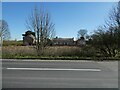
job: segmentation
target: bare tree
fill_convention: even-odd
[[[108,29],[107,32],[109,32],[111,36],[112,37],[110,41],[111,41],[112,45],[111,46],[115,48],[112,48],[112,52],[118,51],[119,50],[120,52],[120,1],[115,5],[117,6],[113,7],[109,14],[109,17],[107,21],[106,20],[106,25],[104,27]],[[115,40],[112,40],[113,39]]]
[[[87,30],[85,29],[80,29],[78,32],[78,38],[82,37],[86,38],[85,37],[87,34]]]
[[[27,24],[27,28],[30,30],[35,32],[36,44],[37,50],[39,51],[44,49],[44,48],[48,43],[49,39],[53,38],[55,33],[54,28],[54,24],[51,22],[49,13],[47,12],[43,9],[38,9],[36,6],[32,12],[31,16],[29,16],[27,22],[26,20]]]
[[[120,1],[119,3],[118,1],[117,6],[113,7],[113,8],[109,14],[109,17],[104,26],[98,28],[94,35],[92,36],[93,38],[93,45],[99,49],[100,49],[100,50],[103,54],[103,55],[107,56],[114,57],[118,55],[120,51]]]
[[[116,26],[120,28],[120,1],[115,5],[117,6],[113,7],[109,14],[109,17],[107,21],[106,19],[106,25],[104,26],[108,27],[106,26],[111,27],[116,27]]]
[[[4,40],[8,40],[10,37],[10,33],[8,25],[6,21],[4,20],[0,20],[0,35],[1,41]]]

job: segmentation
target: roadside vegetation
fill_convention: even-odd
[[[104,25],[99,27],[91,37],[92,37],[91,42],[92,45],[101,52],[104,56],[105,57],[119,57],[120,51],[120,2],[118,2],[116,6],[117,7],[114,7],[111,11],[107,20],[106,20]]]
[[[78,33],[78,38],[80,38],[80,36],[86,39],[87,39],[86,45],[82,46],[51,46],[47,45],[49,39],[50,40],[54,35],[54,24],[48,20],[50,20],[49,14],[46,12],[42,14],[38,13],[38,9],[36,7],[33,11],[33,16],[29,17],[32,20],[28,20],[27,24],[28,28],[32,31],[35,31],[35,37],[37,41],[35,45],[31,46],[23,46],[23,42],[21,41],[9,41],[4,40],[5,37],[2,38],[2,34],[4,37],[5,35],[0,32],[1,37],[1,41],[3,38],[2,56],[2,58],[22,58],[47,59],[65,59],[80,60],[84,59],[91,60],[115,60],[115,59],[119,60],[120,58],[120,2],[118,2],[118,3],[111,11],[108,18],[103,26],[99,26],[93,34],[89,36],[88,34],[87,36],[87,30],[79,30]],[[9,35],[10,34],[7,34],[7,38]],[[7,29],[8,29],[8,25],[6,24],[7,25]],[[31,24],[32,22],[32,26]],[[44,25],[44,29],[43,27]],[[1,31],[3,31],[2,29]],[[7,31],[6,29],[5,31]],[[9,30],[8,31],[9,33]]]
[[[82,59],[91,60],[97,60],[112,59],[119,59],[120,57],[120,55],[117,56],[119,57],[113,57],[115,58],[109,57],[105,57],[93,47],[89,46],[84,47],[70,46],[47,46],[44,50],[42,54],[43,55],[39,55],[37,54],[38,52],[36,51],[36,47],[34,46],[16,46],[12,45],[14,46],[10,45],[12,46],[3,46],[2,51],[3,51],[2,54],[2,58],[7,58],[11,59],[15,58],[19,59],[23,58],[21,59],[33,59],[31,58],[36,59],[60,59],[65,60],[63,59],[72,60],[84,60]]]

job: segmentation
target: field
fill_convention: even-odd
[[[25,59],[29,59],[27,58],[32,59],[32,58],[37,59],[76,59],[74,60],[79,59],[89,59],[87,60],[92,59],[96,59],[103,60],[104,58],[106,59],[106,57],[102,57],[104,56],[99,52],[100,51],[90,46],[79,47],[75,46],[49,46],[45,47],[45,48],[42,52],[42,54],[40,50],[39,52],[41,53],[40,55],[37,51],[35,46],[24,46],[22,45],[22,41],[6,41],[3,43],[2,52],[2,58],[15,59],[13,58],[22,59],[20,58]],[[115,58],[107,57],[107,58],[112,59],[119,59],[120,57],[120,55],[117,55],[119,56]]]
[[[45,48],[42,54],[43,55],[38,55],[36,48],[33,46],[3,46],[2,51],[2,57],[5,58],[38,58],[45,57],[43,58],[48,57],[64,57],[71,58],[69,57],[73,58],[71,57],[77,58],[82,57],[80,58],[85,57],[94,57],[95,55],[95,51],[91,50],[92,49],[88,47],[84,48],[73,46],[49,46]]]

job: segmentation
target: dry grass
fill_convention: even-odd
[[[74,56],[81,57],[90,57],[95,55],[94,49],[93,51],[91,48],[82,48],[74,46],[49,46],[45,48],[42,54],[42,56],[51,57],[67,57],[65,56],[72,57],[76,57]],[[30,46],[4,46],[2,49],[2,54],[3,58],[9,58],[22,57],[26,57],[28,56],[33,57],[31,56],[35,57],[38,57],[38,54],[36,49],[34,48],[36,47]]]
[[[11,56],[11,57],[18,56],[28,56],[26,55],[32,56],[30,55],[34,56],[37,55],[36,49],[34,47],[22,46],[6,46],[2,47],[2,54],[4,57]]]
[[[51,56],[79,56],[77,55],[81,52],[81,48],[80,47],[72,46],[53,46],[51,47],[46,47],[43,53],[44,55]]]

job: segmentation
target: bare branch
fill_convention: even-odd
[[[4,20],[0,20],[0,36],[3,40],[7,40],[10,39],[10,33],[8,25],[6,21]]]
[[[38,50],[39,48],[40,47],[45,47],[47,44],[48,39],[51,39],[53,37],[54,29],[54,25],[51,21],[50,19],[50,15],[43,9],[40,8],[39,10],[35,5],[35,7],[31,15],[32,16],[29,16],[27,21],[26,24],[28,29],[29,27],[29,29],[34,31],[35,33],[35,34],[37,41],[37,45],[36,43]]]

